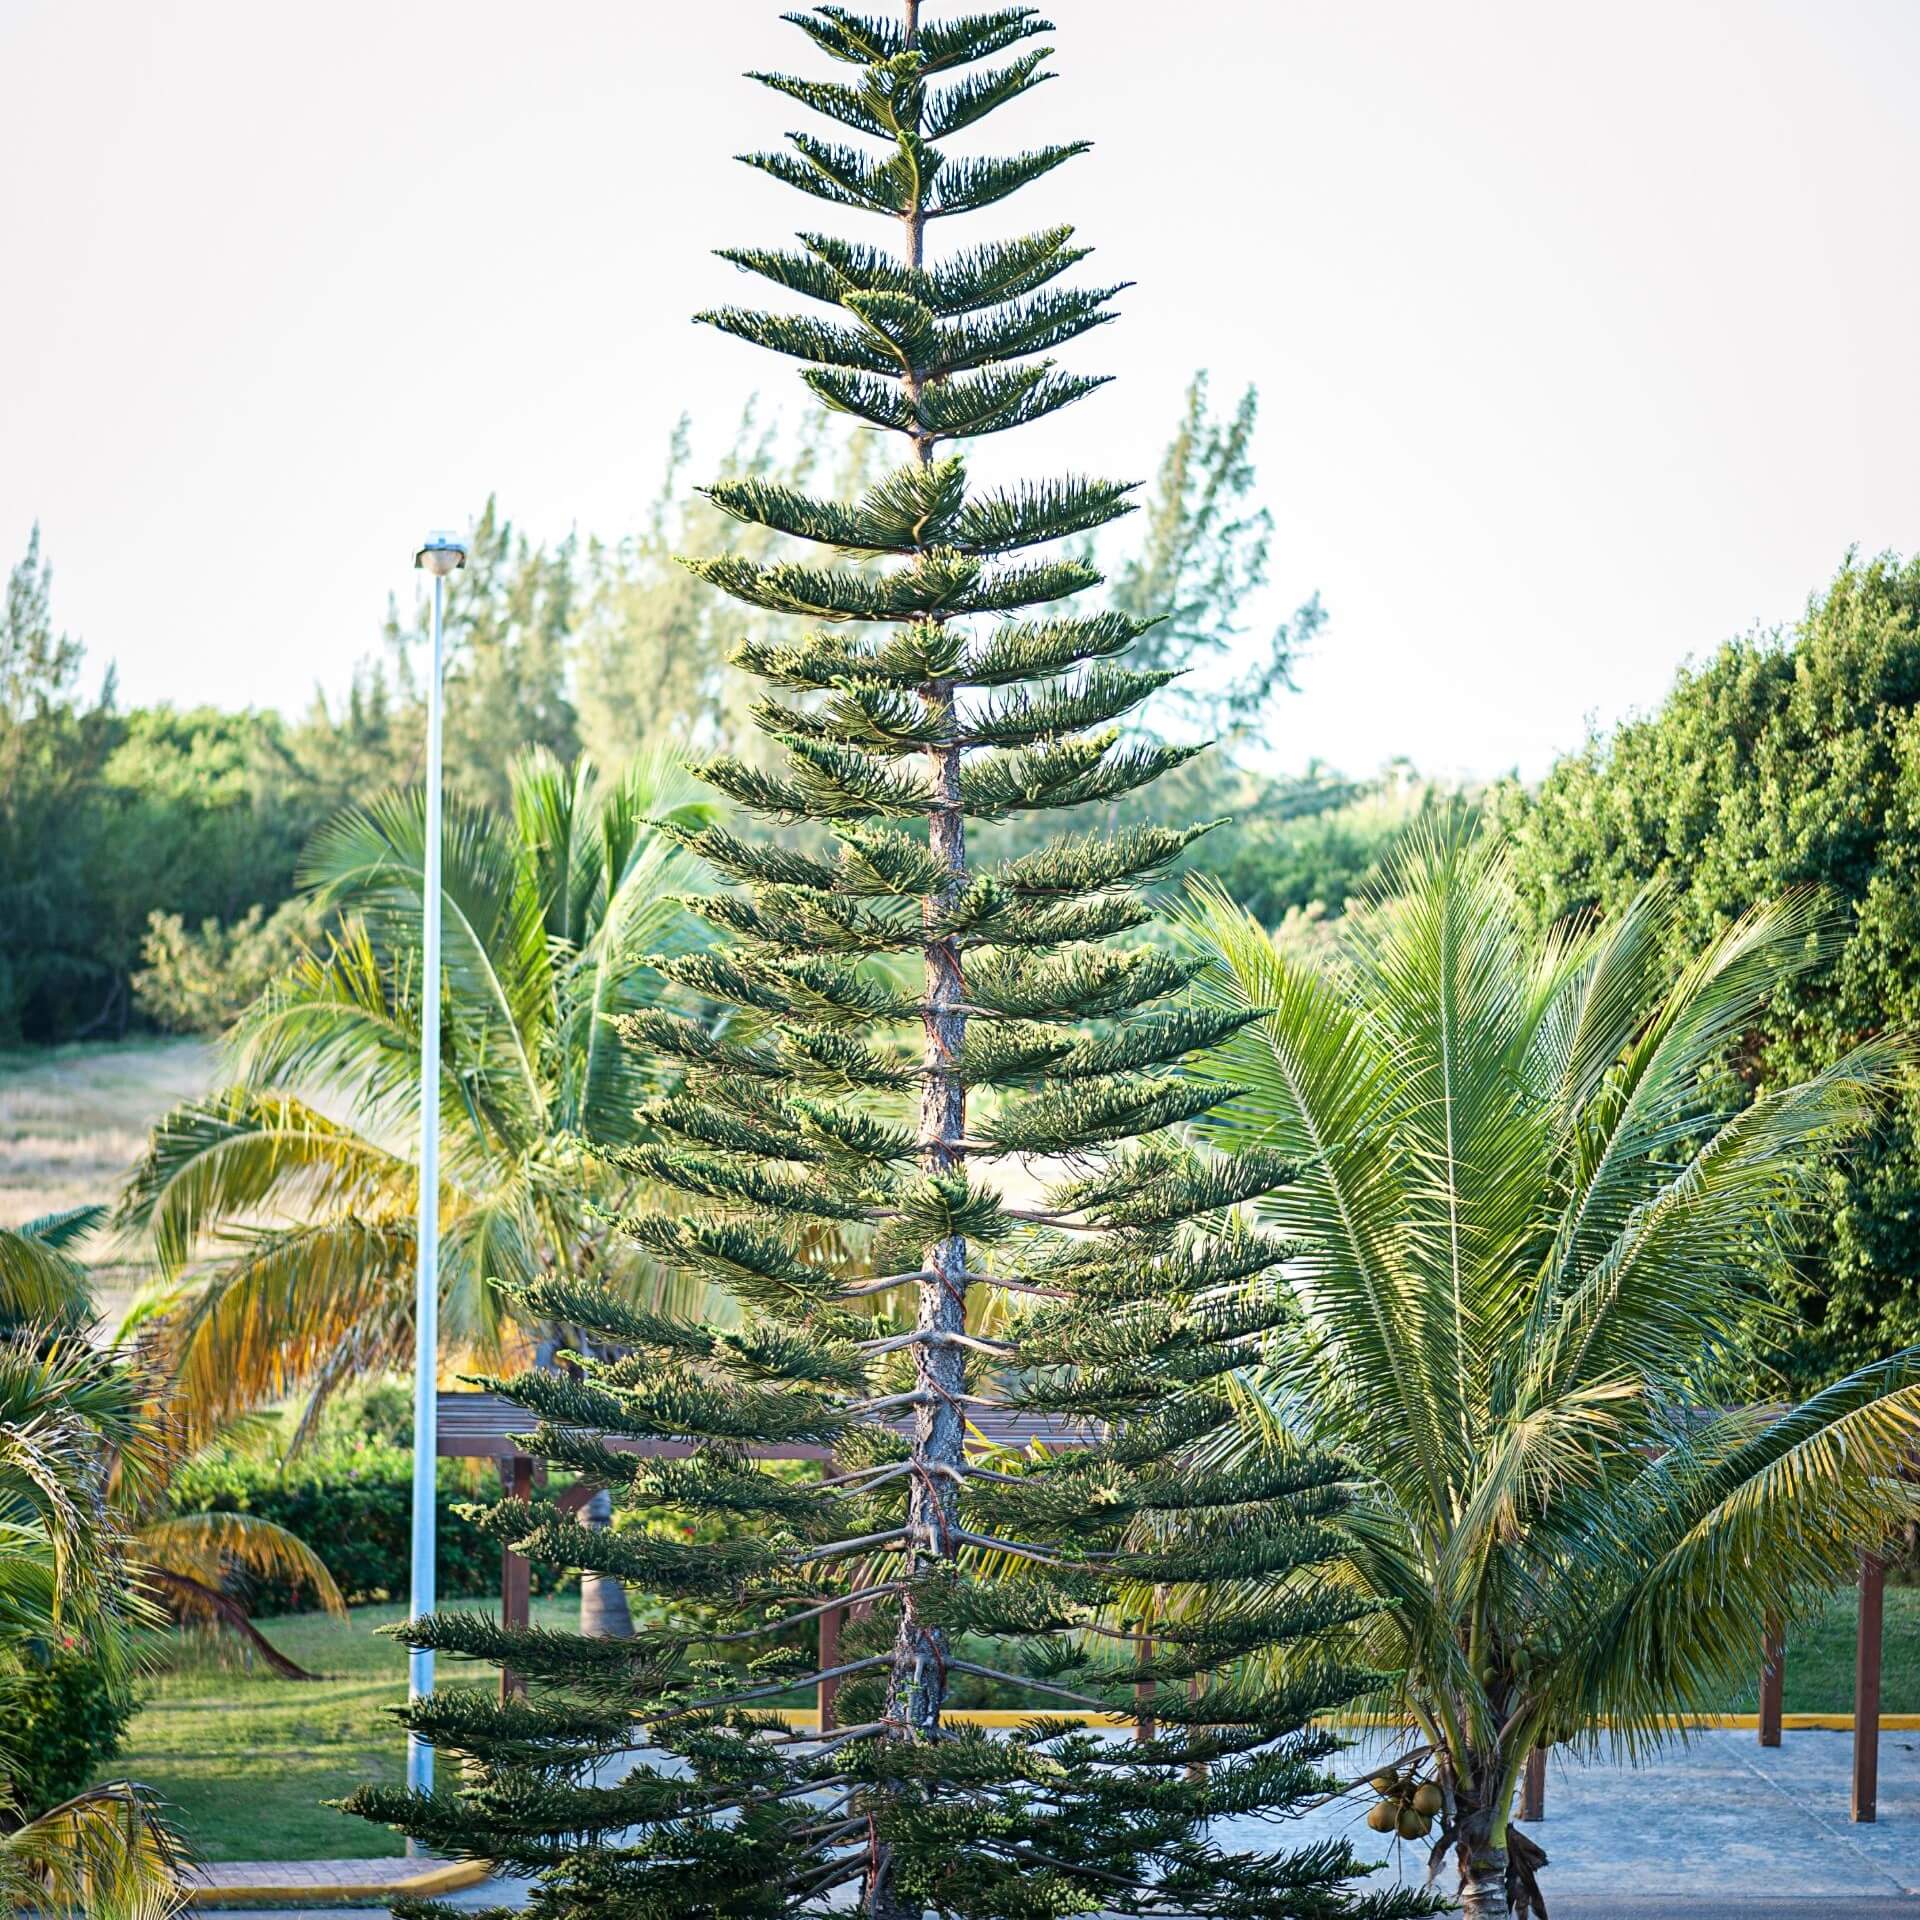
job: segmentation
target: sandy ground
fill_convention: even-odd
[[[207,1092],[216,1072],[214,1049],[204,1040],[173,1038],[0,1053],[0,1224],[12,1225],[45,1213],[84,1204],[113,1202],[153,1123],[175,1103]],[[148,1275],[144,1265],[109,1234],[98,1234],[83,1251],[93,1268],[102,1315],[114,1320]]]

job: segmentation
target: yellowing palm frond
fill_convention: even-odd
[[[220,1587],[232,1572],[239,1571],[294,1586],[335,1617],[346,1618],[346,1604],[326,1566],[307,1544],[279,1524],[250,1513],[204,1512],[155,1518],[140,1523],[133,1533],[133,1549],[140,1558],[160,1570],[182,1574],[210,1587]]]
[[[151,1794],[138,1786],[122,1783],[94,1787],[0,1836],[0,1909],[12,1913],[50,1915],[59,1920],[168,1920],[185,1909],[191,1897],[183,1876],[188,1857],[181,1839],[166,1822]]]

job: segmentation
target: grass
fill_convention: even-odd
[[[169,1640],[170,1666],[148,1682],[124,1749],[102,1777],[140,1779],[168,1799],[197,1856],[204,1860],[375,1858],[401,1853],[399,1836],[324,1807],[363,1782],[398,1784],[403,1776],[403,1740],[385,1711],[405,1698],[405,1652],[371,1630],[404,1617],[403,1607],[360,1607],[345,1624],[314,1613],[265,1623],[272,1639],[295,1660],[328,1677],[316,1683],[287,1682],[247,1667],[234,1652],[194,1635]],[[1821,1620],[1801,1634],[1789,1648],[1785,1692],[1787,1712],[1851,1712],[1856,1597],[1838,1595]],[[1920,1587],[1895,1587],[1886,1596],[1885,1711],[1920,1712]],[[535,1623],[565,1627],[577,1620],[577,1598],[563,1594],[533,1601]],[[443,1684],[490,1684],[493,1670],[443,1656],[439,1676]],[[1752,1712],[1758,1684],[1723,1702],[1724,1710]]]
[[[135,1041],[10,1051],[0,1054],[0,1224],[13,1225],[45,1213],[85,1204],[113,1202],[151,1127],[173,1103],[204,1094],[213,1080],[215,1061],[211,1043],[194,1038],[145,1038]],[[93,1269],[96,1294],[103,1316],[112,1322],[148,1276],[148,1269],[102,1234],[81,1250]]]
[[[1851,1713],[1853,1706],[1858,1597],[1856,1589],[1834,1596],[1822,1617],[1789,1639],[1783,1686],[1783,1711],[1790,1713]],[[1883,1712],[1920,1713],[1920,1586],[1889,1586],[1885,1593],[1883,1656]],[[1726,1706],[1728,1711],[1751,1712],[1758,1709],[1758,1677]]]
[[[406,1651],[371,1630],[406,1617],[402,1605],[358,1607],[347,1623],[310,1613],[261,1623],[275,1644],[309,1670],[327,1676],[315,1683],[287,1681],[246,1666],[230,1645],[183,1633],[167,1640],[168,1668],[144,1683],[142,1704],[120,1754],[100,1772],[102,1778],[132,1778],[163,1796],[196,1856],[205,1861],[375,1858],[400,1854],[400,1836],[324,1806],[364,1783],[400,1784],[404,1776],[404,1737],[385,1711],[406,1699]],[[577,1621],[577,1596],[536,1598],[532,1614],[537,1625],[568,1626]],[[445,1655],[438,1662],[441,1684],[488,1684],[495,1670]]]

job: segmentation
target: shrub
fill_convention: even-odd
[[[405,1599],[409,1585],[412,1500],[410,1450],[377,1437],[326,1440],[286,1462],[228,1453],[197,1461],[182,1470],[172,1486],[172,1503],[179,1512],[250,1512],[285,1527],[307,1542],[326,1564],[349,1604]],[[437,1585],[442,1598],[479,1597],[498,1592],[501,1551],[460,1517],[458,1507],[494,1492],[490,1474],[477,1483],[456,1461],[439,1463]],[[254,1581],[247,1586],[247,1601],[259,1614],[298,1611],[311,1599],[278,1582]],[[534,1591],[551,1589],[536,1566]]]
[[[0,1675],[0,1767],[11,1776],[6,1782],[23,1816],[33,1818],[82,1790],[100,1766],[116,1754],[136,1703],[130,1689],[84,1650],[59,1650]]]
[[[1592,909],[1615,914],[1651,879],[1665,880],[1676,899],[1667,957],[1686,959],[1754,902],[1813,887],[1834,906],[1840,940],[1825,961],[1787,981],[1730,1053],[1743,1095],[1791,1084],[1833,1065],[1869,1034],[1920,1026],[1920,555],[1848,560],[1791,631],[1736,640],[1682,672],[1663,706],[1560,761],[1532,796],[1512,787],[1496,795],[1496,810],[1512,833],[1518,877],[1537,924]],[[1907,1083],[1883,1125],[1834,1164],[1802,1250],[1778,1268],[1780,1370],[1800,1390],[1920,1341],[1920,1085]],[[1779,1383],[1761,1377],[1753,1391],[1771,1398]]]
[[[215,1033],[224,1030],[297,955],[302,946],[318,942],[324,931],[324,915],[308,899],[298,897],[282,902],[270,915],[257,903],[236,920],[223,925],[216,917],[203,919],[197,932],[188,927],[182,914],[152,911],[141,947],[143,967],[133,975],[132,985],[138,1009],[160,1026],[174,1032]]]

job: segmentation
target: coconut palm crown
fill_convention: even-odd
[[[303,862],[302,881],[337,918],[337,933],[244,1013],[223,1044],[228,1085],[162,1117],[118,1204],[121,1228],[147,1235],[185,1303],[178,1358],[181,1393],[203,1423],[313,1387],[315,1409],[336,1384],[410,1359],[418,1172],[419,1018],[424,800],[414,789],[349,809],[318,833]],[[661,1072],[620,1045],[610,1022],[660,986],[637,961],[705,936],[670,896],[693,879],[694,863],[655,823],[709,818],[684,776],[660,753],[604,779],[584,757],[568,769],[537,749],[512,768],[510,813],[467,802],[449,804],[443,841],[442,1195],[441,1340],[448,1359],[498,1358],[529,1339],[494,1281],[525,1282],[553,1263],[578,1271],[609,1252],[606,1225],[594,1209],[617,1207],[633,1182],[585,1154],[586,1139],[626,1137],[635,1107],[663,1087]],[[612,1250],[622,1285],[645,1288],[654,1271],[627,1247]]]
[[[1354,1657],[1403,1676],[1373,1702],[1445,1792],[1434,1862],[1456,1851],[1467,1911],[1486,1916],[1533,1904],[1541,1850],[1509,1824],[1515,1783],[1534,1748],[1659,1741],[1754,1674],[1765,1629],[1803,1616],[1913,1513],[1912,1483],[1900,1477],[1920,1431],[1920,1355],[1899,1354],[1788,1410],[1741,1405],[1765,1353],[1760,1281],[1820,1185],[1824,1146],[1863,1129],[1910,1051],[1898,1040],[1869,1041],[1824,1073],[1731,1110],[1717,1069],[1777,988],[1830,946],[1815,899],[1764,906],[1730,927],[1676,979],[1661,964],[1667,901],[1650,890],[1616,921],[1526,938],[1498,845],[1458,824],[1416,834],[1382,891],[1356,915],[1333,969],[1293,958],[1223,896],[1201,893],[1183,926],[1211,964],[1201,989],[1220,1008],[1263,1011],[1209,1066],[1247,1091],[1203,1123],[1219,1146],[1297,1159],[1300,1178],[1261,1202],[1266,1225],[1303,1245],[1287,1274],[1302,1313],[1269,1338],[1242,1447],[1257,1458],[1273,1445],[1338,1446],[1366,1479],[1350,1525],[1350,1578],[1392,1604],[1355,1628]]]

